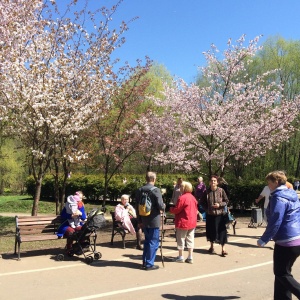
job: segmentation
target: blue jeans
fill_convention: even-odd
[[[143,261],[143,265],[146,267],[150,267],[154,265],[154,263],[156,255],[157,250],[159,246],[159,228],[144,228],[144,232],[145,238],[144,242],[143,257],[142,255]]]
[[[300,285],[293,277],[291,273],[292,267],[294,263],[300,254],[300,246],[289,247],[285,247],[275,244],[273,259],[274,261],[274,273],[275,277],[274,288],[274,300],[291,300],[293,293],[299,300],[300,296]]]

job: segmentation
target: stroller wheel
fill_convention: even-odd
[[[97,260],[101,259],[102,255],[100,252],[95,252],[94,255],[94,259]]]
[[[59,254],[56,256],[56,260],[59,261],[63,261],[64,259],[64,255],[63,254]]]
[[[93,261],[93,257],[91,256],[89,256],[85,258],[85,260],[87,264],[91,264]]]

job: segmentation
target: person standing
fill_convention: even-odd
[[[197,178],[198,183],[197,184],[195,187],[194,195],[197,201],[199,202],[203,195],[206,190],[206,186],[204,182],[203,181],[203,176],[202,178],[201,176]]]
[[[175,214],[175,223],[176,233],[177,247],[179,251],[179,255],[175,258],[174,262],[184,262],[192,264],[193,262],[193,258],[194,240],[195,230],[197,223],[197,212],[198,214],[197,206],[197,202],[196,198],[192,194],[193,188],[191,183],[183,181],[180,188],[182,194],[179,198],[175,207],[170,207],[170,213]],[[188,250],[188,256],[186,260],[184,260],[183,253],[185,242]]]
[[[212,175],[209,182],[210,186],[206,191],[203,196],[200,202],[202,206],[206,211],[206,235],[207,239],[210,243],[209,253],[215,253],[214,248],[214,243],[217,242],[221,244],[222,250],[221,254],[223,257],[229,254],[225,249],[225,245],[227,242],[227,236],[226,223],[223,215],[224,215],[228,202],[227,196],[225,192],[222,188],[218,187],[218,176]]]
[[[263,217],[265,222],[267,223],[266,211],[267,207],[268,207],[270,194],[271,192],[268,186],[269,185],[265,186],[257,199],[255,199],[255,203],[258,204],[261,200],[261,199],[265,198],[264,202]]]
[[[203,177],[199,176],[197,179],[198,182],[196,186],[195,185],[194,195],[198,203],[198,210],[199,220],[201,220],[206,219],[206,215],[205,211],[201,205],[200,206],[200,201],[203,195],[206,190],[206,186],[204,182],[203,181]]]
[[[159,188],[151,189],[155,186],[156,178],[156,172],[147,172],[146,177],[146,185],[143,186],[136,191],[136,210],[138,217],[138,221],[140,225],[143,229],[145,238],[144,242],[143,257],[142,255],[143,261],[142,269],[147,270],[154,270],[159,269],[159,266],[155,265],[154,264],[157,250],[159,246],[159,238],[161,222],[161,211],[163,211],[165,207],[163,201],[161,192]],[[148,192],[152,204],[151,209],[151,213],[147,216],[139,216],[138,204],[143,192]]]
[[[181,192],[180,188],[183,181],[182,178],[178,178],[175,186],[174,187],[172,195],[171,202],[170,204],[175,205],[176,205],[177,201],[181,194]]]
[[[294,182],[294,188],[297,192],[298,191],[300,183],[298,179],[297,178]]]
[[[266,210],[266,214],[268,219],[268,223],[265,231],[256,244],[260,247],[264,247],[272,238],[275,243],[273,259],[273,271],[275,276],[274,287],[274,300],[292,300],[292,293],[300,300],[300,284],[294,278],[291,273],[293,264],[300,254],[300,203],[296,192],[292,189],[288,189],[286,185],[287,178],[282,171],[273,171],[266,176],[266,179],[271,192],[271,195],[269,205]]]

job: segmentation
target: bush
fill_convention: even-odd
[[[251,208],[254,204],[255,199],[259,196],[265,184],[261,182],[253,181],[255,182],[238,182],[236,185],[230,186],[230,206],[231,206],[235,209],[247,209]]]
[[[88,175],[74,174],[67,180],[66,195],[74,194],[77,190],[82,190],[88,201],[92,202],[102,200],[104,193],[104,177],[101,175]],[[253,205],[254,201],[259,195],[265,185],[266,184],[260,181],[253,181],[249,182],[239,181],[234,184],[229,184],[230,197],[230,205],[235,209],[249,209]],[[123,194],[128,194],[133,202],[135,199],[135,191],[140,187],[145,184],[145,175],[116,175],[111,180],[108,187],[108,197],[110,201],[116,201]],[[163,197],[165,201],[170,200],[172,196],[173,188],[173,182],[177,180],[177,178],[181,177],[185,180],[191,182],[194,187],[197,182],[197,176],[193,175],[173,174],[159,174],[156,184],[157,187],[166,189],[166,193]],[[53,199],[54,193],[54,180],[53,176],[47,175],[43,181],[41,195],[41,199]],[[33,177],[29,177],[26,182],[26,185],[28,194],[34,197],[35,185]],[[122,181],[126,178],[126,182]]]

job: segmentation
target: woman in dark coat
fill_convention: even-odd
[[[217,242],[222,245],[222,250],[221,255],[225,257],[228,253],[225,249],[225,245],[227,242],[227,233],[225,220],[223,216],[225,212],[225,209],[228,203],[228,199],[226,194],[224,190],[218,186],[218,177],[214,175],[211,176],[209,184],[210,186],[205,192],[201,198],[200,203],[206,212],[206,235],[207,239],[211,244],[209,250],[210,253],[215,253],[214,248],[214,243]]]

